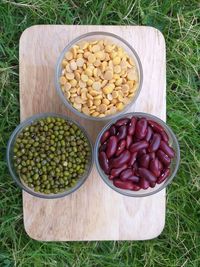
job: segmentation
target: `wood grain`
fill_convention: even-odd
[[[156,28],[135,26],[85,26],[37,25],[24,30],[20,39],[20,97],[21,121],[34,114],[44,112],[51,112],[62,113],[78,120],[86,129],[94,141],[103,124],[84,120],[77,117],[64,107],[56,93],[54,83],[54,73],[56,61],[60,53],[69,41],[84,33],[92,31],[105,31],[115,33],[125,39],[135,48],[142,62],[144,74],[143,88],[137,102],[129,111],[141,111],[153,114],[165,120],[166,112],[166,75],[165,42],[162,34]],[[100,178],[94,166],[92,173],[85,183],[77,192],[58,200],[47,200],[36,198],[24,192],[23,197],[24,227],[28,235],[34,239],[46,241],[103,240],[140,240],[156,238],[164,228],[165,220],[165,190],[149,197],[141,198],[135,198],[125,197],[111,190]]]

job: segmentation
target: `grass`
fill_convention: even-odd
[[[0,7],[0,147],[1,151],[0,156],[0,267],[30,267],[34,266],[63,267],[71,266],[78,267],[102,266],[125,267],[131,266],[138,267],[200,267],[200,261],[200,179],[199,175],[200,165],[200,144],[199,140],[200,128],[200,95],[198,73],[200,60],[197,42],[200,30],[199,23],[199,17],[200,11],[198,1],[193,0],[187,1],[177,1],[173,0],[159,1],[126,0],[122,1],[78,0],[61,1],[45,0],[0,0]],[[19,38],[24,29],[35,24],[88,24],[149,25],[157,28],[162,31],[166,39],[167,53],[167,121],[177,135],[180,143],[182,159],[180,169],[176,178],[167,191],[167,208],[166,225],[163,232],[157,239],[143,242],[81,242],[43,243],[32,240],[25,233],[22,221],[22,209],[21,192],[14,184],[8,172],[5,160],[6,145],[10,134],[19,122],[19,95],[18,54]]]

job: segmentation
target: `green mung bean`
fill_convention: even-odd
[[[53,117],[49,117],[42,119],[40,119],[23,129],[17,137],[13,150],[14,156],[13,155],[15,169],[20,178],[26,185],[34,190],[34,191],[46,194],[54,193],[55,194],[68,190],[75,185],[82,175],[85,173],[91,153],[90,146],[86,137],[76,124],[67,121],[61,118]]]

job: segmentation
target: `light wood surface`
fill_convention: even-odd
[[[84,33],[92,31],[105,31],[114,33],[125,39],[135,48],[142,62],[144,77],[143,87],[137,102],[129,111],[141,111],[153,114],[165,120],[166,112],[166,75],[165,42],[162,34],[156,28],[135,26],[85,26],[37,25],[24,30],[20,39],[20,97],[21,121],[34,114],[44,112],[51,112],[62,113],[78,120],[86,128],[94,141],[103,124],[85,120],[77,117],[66,109],[57,95],[54,84],[54,72],[57,59],[60,53],[69,41]],[[85,183],[77,192],[58,200],[47,200],[36,198],[24,192],[23,197],[24,227],[27,233],[31,238],[46,241],[101,240],[142,240],[155,238],[162,232],[165,222],[165,190],[149,197],[141,198],[135,198],[125,197],[111,190],[98,175],[94,166],[92,173]]]

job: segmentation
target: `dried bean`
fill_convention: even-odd
[[[108,158],[108,159],[112,157],[116,152],[117,148],[117,138],[116,136],[112,136],[108,139],[107,143],[106,154]]]
[[[162,174],[161,174],[157,180],[158,185],[159,184],[163,182],[170,174],[170,169],[168,168],[164,170]]]
[[[102,144],[110,137],[110,133],[108,129],[106,132],[105,131],[100,140],[101,144]]]
[[[105,142],[100,146],[99,151],[99,152],[104,151],[105,151],[107,146],[107,142]]]
[[[122,189],[133,190],[134,186],[134,184],[130,181],[122,181],[119,179],[114,179],[113,183],[114,185],[115,186]]]
[[[116,135],[117,133],[116,127],[113,125],[112,125],[109,130],[111,136],[112,135]]]
[[[150,161],[150,165],[149,168],[152,173],[157,177],[159,176],[161,172],[159,166],[159,162],[158,158],[156,158]]]
[[[144,138],[146,136],[147,130],[147,120],[144,118],[140,119],[139,119],[136,124],[135,130],[135,134],[136,138],[140,139],[140,140]]]
[[[122,171],[120,175],[120,179],[124,181],[125,180],[126,180],[131,176],[133,175],[133,170],[131,169],[127,169],[123,171]]]
[[[149,125],[152,127],[154,131],[160,133],[164,131],[163,127],[154,121],[150,120],[148,120]]]
[[[148,143],[149,142],[152,136],[153,132],[152,128],[149,126],[147,128],[147,133],[145,137],[145,139]]]
[[[156,182],[150,182],[150,187],[153,188],[156,186]]]
[[[150,154],[149,152],[150,160],[155,159],[155,152],[151,152]]]
[[[122,171],[128,168],[128,166],[129,165],[125,164],[119,168],[113,168],[110,173],[110,177],[108,178],[112,179],[119,176]]]
[[[138,172],[141,178],[142,177],[146,179],[150,182],[155,182],[156,180],[156,178],[152,172],[147,169],[143,168],[138,168]]]
[[[128,150],[124,150],[118,157],[111,160],[111,167],[114,168],[118,168],[120,167],[129,161],[130,159],[131,154],[130,153]]]
[[[141,141],[137,142],[131,145],[129,150],[133,153],[139,151],[141,149],[147,148],[149,145],[147,141]]]
[[[146,154],[142,155],[139,159],[139,166],[144,168],[148,169],[150,160],[150,158],[149,154]]]
[[[118,140],[119,141],[126,138],[127,132],[127,126],[125,125],[121,125],[123,126],[119,126],[121,127],[119,128],[117,136]]]
[[[128,163],[129,166],[133,166],[134,162],[135,163],[137,155],[137,152],[133,152],[135,153],[132,153],[130,159]]]
[[[169,138],[166,132],[163,130],[164,131],[160,132],[163,142],[164,141],[168,143],[169,139]]]
[[[144,188],[144,190],[149,188],[150,186],[150,185],[149,181],[142,177],[142,179],[141,177],[139,181],[139,185],[143,190]]]
[[[159,159],[163,164],[167,166],[170,165],[171,161],[171,160],[163,151],[159,149],[156,154]]]
[[[159,161],[159,168],[161,172],[164,168],[164,167],[161,161]]]
[[[128,124],[130,120],[129,118],[126,118],[118,120],[115,124],[115,126],[120,127],[120,126]]]
[[[131,135],[127,135],[126,142],[126,148],[128,149],[132,143],[132,136]]]
[[[138,159],[142,156],[146,154],[147,150],[146,152],[146,149],[142,149],[138,151],[137,159],[138,157]]]
[[[140,179],[139,177],[135,175],[131,175],[127,180],[131,181],[135,183],[138,183]]]
[[[133,135],[135,131],[135,127],[137,120],[134,116],[133,118],[132,116],[130,124],[128,126],[128,133],[129,135]]]
[[[99,153],[99,163],[101,167],[107,175],[109,172],[109,166],[108,159],[105,152],[104,153],[103,151]]]
[[[141,189],[139,185],[133,184],[132,192],[133,191],[139,191]]]
[[[154,151],[158,150],[159,146],[160,146],[161,138],[160,134],[155,133],[153,136],[152,140],[148,148],[148,151],[151,152],[156,152]]]
[[[160,143],[160,147],[159,147],[165,154],[171,158],[173,158],[175,156],[175,152],[174,152],[173,148],[170,147],[166,142],[162,141]]]
[[[116,156],[118,156],[125,150],[126,146],[126,141],[125,140],[121,140],[121,142],[120,140],[117,147]]]
[[[142,140],[138,139],[134,134],[133,139],[133,143],[140,142]]]

